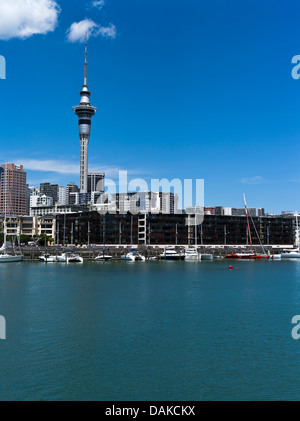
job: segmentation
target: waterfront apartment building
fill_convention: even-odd
[[[58,234],[59,242],[61,243],[65,231],[65,242],[71,243],[71,231],[73,232],[72,239],[73,243],[124,245],[136,244],[145,245],[163,245],[167,244],[178,245],[217,245],[223,247],[229,245],[250,246],[246,216],[205,215],[203,223],[191,231],[187,223],[188,215],[183,213],[179,214],[148,213],[133,215],[129,213],[101,214],[95,211],[71,212],[67,215],[57,214],[56,217],[60,227]],[[251,217],[255,226],[250,226],[253,245],[260,244],[255,232],[255,228],[263,245],[292,245],[295,241],[295,218],[291,216],[278,216]]]
[[[42,234],[46,234],[53,239],[55,238],[56,226],[56,217],[49,215],[45,216],[38,217],[24,216],[19,216],[21,217],[11,216],[7,217],[6,225],[7,235],[17,238],[21,235],[25,235],[34,238]],[[4,218],[0,216],[0,232],[3,232],[3,226]]]
[[[55,243],[76,244],[123,245],[137,244],[145,246],[176,245],[189,245],[225,247],[237,246],[250,247],[247,229],[246,216],[206,215],[202,224],[195,229],[190,230],[187,222],[188,214],[141,214],[133,215],[129,213],[100,214],[96,211],[89,211],[77,206],[56,206],[56,215],[47,214],[36,216],[8,216],[7,221],[7,234],[16,236],[20,234],[35,237],[41,234],[46,234],[55,240]],[[296,240],[296,227],[294,215],[279,215],[275,216],[252,217],[263,246],[280,245],[285,246],[294,244]],[[259,247],[259,241],[252,225],[251,232],[253,244]],[[3,216],[0,216],[0,228],[3,233]],[[49,211],[49,207],[44,207],[45,211]]]
[[[23,169],[23,165],[16,165],[12,163],[7,164],[2,164],[0,168],[0,213],[3,214],[5,213],[5,207],[7,215],[27,215],[27,194],[26,173]]]

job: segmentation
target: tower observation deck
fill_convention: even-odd
[[[88,147],[90,135],[91,127],[91,120],[92,116],[96,113],[97,109],[90,104],[90,95],[91,93],[88,88],[87,81],[87,40],[86,38],[85,47],[84,76],[84,83],[80,92],[81,99],[79,105],[73,108],[74,112],[78,117],[79,133],[81,149],[80,152],[80,193],[87,193],[88,183]]]

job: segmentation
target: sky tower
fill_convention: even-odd
[[[78,117],[79,131],[80,143],[81,147],[80,154],[80,193],[87,193],[88,177],[88,145],[90,136],[91,124],[91,119],[96,111],[95,107],[91,106],[90,101],[90,96],[91,92],[88,90],[87,79],[87,37],[86,35],[85,48],[84,77],[84,83],[80,92],[81,99],[79,105],[73,108],[74,112]]]

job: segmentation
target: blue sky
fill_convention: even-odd
[[[34,22],[28,10],[22,9],[25,0],[0,0],[0,54],[5,56],[7,64],[7,80],[0,80],[1,160],[24,164],[30,185],[48,181],[65,185],[70,181],[80,182],[77,173],[80,153],[77,120],[71,108],[79,103],[79,91],[83,82],[83,45],[80,41],[80,26],[70,28],[72,24],[89,20],[88,79],[92,103],[98,110],[93,120],[89,151],[89,166],[91,170],[105,170],[108,177],[115,178],[118,169],[127,170],[130,177],[159,178],[203,178],[205,182],[205,204],[242,207],[244,191],[249,206],[263,207],[269,212],[300,209],[299,143],[300,139],[300,81],[291,77],[292,57],[300,53],[300,34],[299,27],[300,5],[297,1],[237,0],[106,0],[93,6],[93,1],[34,0],[42,7],[39,22]],[[17,6],[21,23],[17,26],[14,10],[6,17],[1,12],[1,4],[5,3],[13,9]]]

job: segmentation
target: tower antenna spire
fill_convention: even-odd
[[[86,31],[85,40],[85,54],[84,71],[84,85],[87,86],[87,33]]]

